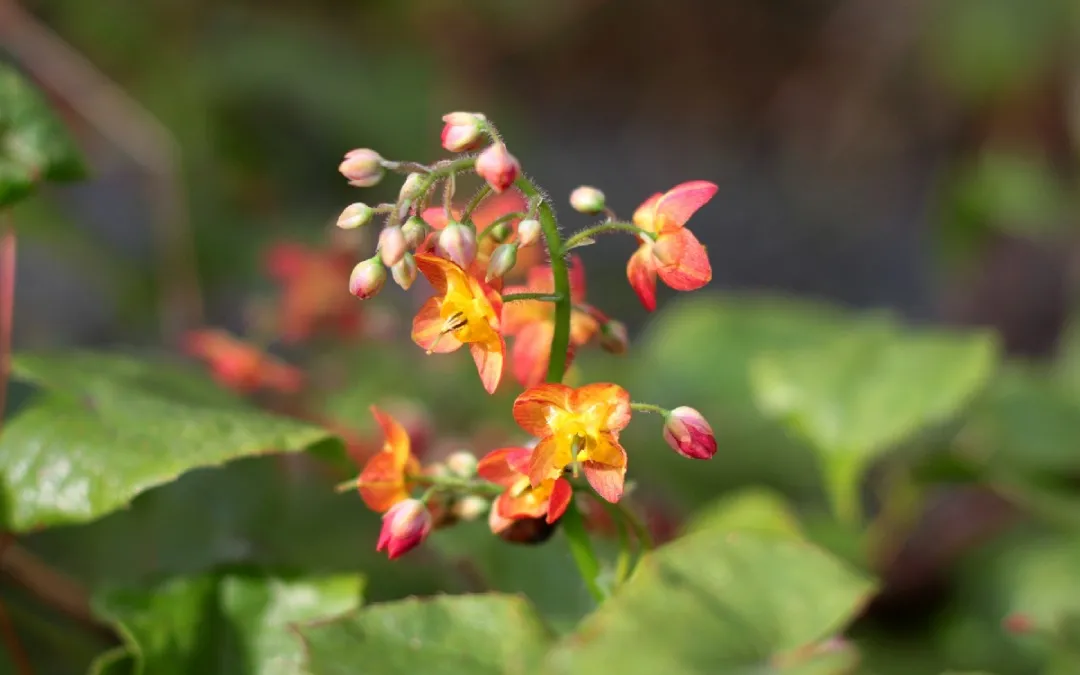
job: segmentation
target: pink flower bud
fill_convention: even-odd
[[[349,184],[358,187],[370,187],[379,183],[384,174],[383,159],[378,153],[369,149],[354,149],[347,153],[338,170],[349,180]]]
[[[345,208],[336,221],[336,227],[347,230],[356,228],[367,224],[372,218],[374,212],[372,208],[362,203],[354,203]]]
[[[404,290],[408,290],[417,277],[418,270],[415,259],[411,253],[406,252],[400,261],[394,265],[391,269],[392,276],[395,282]]]
[[[510,154],[502,143],[496,143],[484,150],[477,158],[475,165],[475,170],[478,175],[485,179],[490,186],[495,192],[500,193],[504,191],[512,185],[520,173],[520,166],[516,158]]]
[[[351,272],[349,282],[349,292],[361,299],[368,299],[375,296],[384,287],[386,280],[386,270],[381,258],[377,255],[369,259],[358,263]]]
[[[513,244],[501,244],[493,252],[488,262],[486,277],[486,281],[490,282],[493,278],[502,277],[513,269],[517,262],[517,245]]]
[[[600,344],[602,349],[610,353],[618,355],[625,354],[628,350],[629,344],[627,327],[622,322],[615,320],[611,320],[601,326]]]
[[[399,200],[403,202],[413,200],[420,196],[422,187],[424,182],[424,176],[418,173],[410,173],[406,178],[399,192]]]
[[[526,219],[519,222],[517,229],[518,242],[521,247],[526,247],[536,243],[539,239],[541,232],[541,225],[538,220],[532,219]]]
[[[441,136],[442,146],[447,150],[453,152],[461,152],[476,149],[483,138],[484,124],[484,117],[478,114],[463,112],[454,112],[442,117],[445,124]]]
[[[581,213],[592,214],[602,212],[606,207],[605,196],[600,190],[593,187],[586,186],[582,186],[573,190],[570,196],[570,203],[573,209]]]
[[[476,256],[477,244],[475,235],[471,229],[455,221],[450,221],[440,233],[437,242],[438,249],[442,256],[454,262],[463,268],[468,268]]]
[[[423,542],[432,529],[433,523],[432,517],[424,503],[416,499],[406,499],[393,505],[383,516],[383,522],[376,549],[378,551],[386,551],[389,559],[393,560],[408,552]]]
[[[415,216],[411,216],[402,227],[406,245],[410,250],[414,250],[423,244],[429,232],[429,228],[422,218]]]
[[[717,450],[717,443],[710,425],[700,412],[692,408],[681,406],[670,411],[665,417],[665,423],[663,429],[663,436],[668,445],[685,457],[693,459],[708,459],[714,456]]]
[[[383,263],[388,267],[392,267],[401,261],[407,250],[406,240],[401,226],[396,225],[383,228],[380,234],[378,247]]]

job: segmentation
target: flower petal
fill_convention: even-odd
[[[611,503],[617,502],[623,494],[626,468],[586,461],[582,464],[582,468],[589,483],[600,496]]]
[[[717,185],[706,181],[690,181],[676,186],[663,195],[656,205],[656,226],[658,231],[666,225],[673,224],[680,227],[684,225],[695,212],[710,200],[714,196],[718,189]]]
[[[397,465],[397,461],[393,454],[388,452],[380,452],[372,457],[365,466],[359,477],[359,492],[362,499],[369,508],[376,512],[383,513],[395,504],[407,498],[408,494],[405,488],[402,471]]]
[[[516,190],[508,190],[501,193],[489,196],[472,214],[471,218],[477,229],[478,233],[483,231],[496,219],[506,214],[517,211],[526,211],[527,201],[522,194]],[[513,219],[509,223],[512,228],[520,219]]]
[[[654,226],[656,207],[658,203],[664,195],[661,193],[656,193],[651,196],[636,209],[632,217],[632,222],[638,227],[650,232],[655,232]]]
[[[630,258],[627,268],[627,274],[629,282],[645,309],[651,312],[656,309],[656,271],[654,267],[654,260],[650,251],[651,244],[644,242]]]
[[[388,452],[394,457],[399,472],[403,471],[411,454],[411,445],[410,438],[404,427],[391,416],[373,405],[369,409],[382,430],[385,440],[383,447],[383,452]]]
[[[553,407],[563,410],[569,410],[572,389],[566,385],[554,383],[544,383],[528,389],[518,396],[513,405],[513,417],[520,427],[529,434],[541,438],[547,436],[551,433],[547,422],[549,409]]]
[[[516,471],[510,463],[509,458],[525,450],[528,456],[532,454],[528,449],[515,447],[508,447],[493,450],[478,461],[477,468],[477,475],[487,481],[507,487],[515,483],[523,475],[521,471]]]
[[[597,437],[587,444],[585,460],[596,464],[625,469],[627,462],[627,453],[620,443],[615,433],[602,433]]]
[[[602,425],[605,430],[616,432],[626,427],[630,420],[632,412],[629,392],[620,386],[612,383],[592,383],[574,390],[571,403],[572,408],[575,412],[580,411],[593,407],[600,411],[603,416]]]
[[[569,482],[562,478],[556,479],[550,496],[548,501],[547,522],[552,524],[561,517],[568,507],[573,495],[572,488]]]
[[[662,234],[654,245],[659,250],[662,246],[667,264],[656,262],[656,270],[662,280],[673,289],[681,291],[690,291],[699,289],[708,284],[712,278],[711,265],[705,248],[696,238],[689,229],[683,228]]]
[[[484,343],[470,343],[470,349],[484,388],[490,395],[496,391],[501,378],[504,365],[505,343],[501,336],[497,336],[496,341]]]
[[[534,300],[521,300],[504,304],[501,317],[501,331],[504,335],[511,336],[516,335],[534,323],[549,321],[552,314],[552,304]],[[518,286],[504,289],[504,294],[530,292],[527,288]]]
[[[579,256],[574,255],[570,257],[568,268],[570,288],[571,288],[571,298],[574,303],[580,303],[584,302],[586,285],[584,264]]]
[[[544,515],[548,509],[547,490],[543,486],[527,490],[519,496],[513,496],[508,492],[504,492],[497,501],[495,506],[499,511],[499,515],[510,519],[529,518],[536,518]]]
[[[512,364],[514,377],[522,386],[528,388],[539,384],[544,381],[548,366],[549,356],[554,329],[553,324],[549,321],[543,321],[530,324],[516,336],[512,350]]]
[[[543,481],[559,476],[564,468],[570,463],[571,459],[569,449],[565,443],[560,443],[556,437],[549,436],[541,440],[534,449],[530,460],[529,471],[530,484],[535,487],[539,486]]]
[[[445,228],[447,221],[444,208],[441,205],[436,207],[430,207],[426,209],[420,214],[422,219],[431,227],[435,230],[441,230]],[[456,219],[460,214],[460,209],[452,209],[452,214]]]
[[[439,336],[443,329],[445,321],[441,315],[439,297],[432,297],[427,300],[413,319],[412,338],[415,343],[426,350],[430,350],[434,353],[448,353],[457,350],[463,344],[451,333],[443,334],[441,338]]]
[[[520,448],[515,448],[516,452],[511,453],[505,458],[508,465],[519,477],[527,475],[533,451],[533,447],[522,447]]]
[[[588,343],[600,330],[600,324],[596,319],[587,313],[573,309],[571,316],[570,340],[572,345],[580,346]]]
[[[439,295],[446,295],[449,280],[464,280],[466,276],[464,270],[452,261],[437,256],[426,254],[418,254],[414,256],[417,267]]]

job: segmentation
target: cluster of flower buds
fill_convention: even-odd
[[[433,529],[486,513],[492,531],[511,541],[537,541],[547,537],[580,490],[613,504],[623,498],[628,455],[618,439],[635,410],[662,414],[664,442],[685,458],[710,459],[718,450],[711,427],[699,412],[683,405],[670,411],[651,404],[632,403],[628,391],[613,383],[594,383],[572,388],[562,381],[578,350],[594,342],[610,353],[623,354],[628,350],[627,328],[586,301],[584,264],[571,250],[607,232],[630,232],[641,243],[626,267],[630,284],[648,310],[655,309],[656,277],[678,291],[700,288],[712,278],[705,249],[685,226],[690,216],[713,197],[717,186],[703,181],[684,183],[646,200],[627,223],[618,220],[600,189],[584,186],[573,191],[569,201],[576,212],[604,217],[603,221],[563,240],[544,194],[522,176],[520,165],[490,121],[480,113],[456,112],[443,117],[442,147],[453,153],[480,152],[427,165],[386,160],[370,149],[349,151],[339,169],[352,186],[374,186],[388,170],[406,174],[396,202],[374,206],[351,204],[339,217],[338,226],[347,230],[369,224],[377,214],[386,216],[374,255],[354,266],[347,285],[351,294],[365,300],[381,292],[388,275],[405,290],[422,274],[433,290],[412,321],[412,340],[428,354],[451,353],[467,345],[486,392],[495,393],[507,369],[524,389],[513,404],[513,419],[535,441],[527,445],[494,449],[479,460],[470,453],[456,453],[442,463],[422,468],[410,450],[408,436],[389,415],[372,409],[385,434],[384,448],[367,461],[355,485],[369,507],[385,516],[377,548],[395,558],[418,545]],[[472,172],[486,183],[464,206],[452,202],[458,181]],[[541,243],[550,260],[542,262]],[[442,205],[430,204],[441,193]]]

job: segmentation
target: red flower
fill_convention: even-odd
[[[299,391],[303,383],[303,375],[301,371],[273,357],[254,346],[238,339],[223,330],[215,329],[204,329],[190,332],[184,338],[184,351],[207,362],[215,379],[223,386],[241,393],[248,393],[263,389],[291,393]]]
[[[350,294],[345,280],[349,278],[355,262],[351,253],[343,251],[310,249],[294,242],[274,245],[267,253],[266,264],[269,273],[281,286],[281,295],[278,316],[280,336],[284,343],[301,342],[324,330],[345,337],[355,336],[361,328],[361,307]]]
[[[385,512],[396,504],[409,498],[409,476],[419,473],[419,462],[412,453],[410,439],[405,429],[392,417],[372,405],[370,410],[383,431],[385,439],[381,451],[369,459],[358,479],[358,487],[361,497],[367,506],[377,512]]]
[[[386,550],[389,559],[392,560],[403,555],[417,546],[429,535],[433,527],[433,518],[424,503],[416,499],[406,499],[393,505],[383,516],[383,523],[377,545],[376,551]]]
[[[477,474],[483,479],[507,488],[492,504],[489,521],[493,532],[497,534],[511,526],[515,520],[545,516],[547,524],[553,523],[561,517],[572,499],[572,489],[568,481],[561,477],[544,479],[538,486],[532,486],[527,472],[529,467],[533,450],[520,447],[510,447],[493,451],[481,459],[477,467]]]
[[[716,184],[703,181],[691,181],[674,187],[666,193],[653,195],[636,210],[633,216],[633,224],[656,237],[639,236],[640,246],[628,263],[627,274],[630,283],[646,310],[653,311],[656,307],[655,287],[657,274],[671,288],[682,291],[696,290],[707,284],[712,279],[712,272],[705,248],[685,226],[690,217],[713,197],[717,190]]]

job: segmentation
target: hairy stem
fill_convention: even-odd
[[[534,300],[552,302],[557,302],[562,299],[560,295],[556,294],[535,292],[523,292],[504,295],[501,297],[504,303],[509,302],[530,300]]]
[[[637,402],[632,402],[631,405],[632,410],[649,413],[654,413],[662,415],[665,415],[670,411],[660,406],[652,404]]]
[[[564,245],[563,250],[567,251],[584,241],[595,235],[614,232],[627,232],[639,236],[643,236],[655,240],[656,236],[652,233],[638,227],[630,223],[622,222],[607,222],[586,228],[576,233],[569,238]]]

